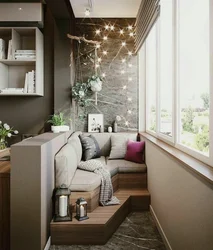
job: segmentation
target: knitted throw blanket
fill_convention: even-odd
[[[103,206],[113,205],[120,204],[119,200],[114,196],[113,195],[113,188],[111,180],[110,172],[106,169],[105,168],[103,164],[99,161],[94,159],[89,160],[84,162],[83,161],[79,163],[78,168],[84,170],[96,173],[96,174],[100,175],[101,179],[100,195],[99,200],[100,204]]]

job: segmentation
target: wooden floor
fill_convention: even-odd
[[[79,222],[75,218],[70,222],[51,222],[51,240],[52,244],[59,245],[86,244],[105,244],[118,227],[129,213],[129,212],[134,211],[148,210],[150,202],[150,195],[147,189],[120,189],[113,194],[120,200],[121,205],[107,206],[103,207],[101,206],[97,207],[93,212],[88,214],[89,218],[90,219]]]

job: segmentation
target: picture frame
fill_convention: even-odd
[[[103,114],[88,114],[88,132],[102,132],[104,127],[104,118]]]

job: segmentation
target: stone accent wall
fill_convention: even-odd
[[[117,115],[121,116],[121,120],[118,124],[118,131],[138,131],[138,64],[136,55],[129,56],[127,52],[133,52],[134,46],[134,38],[130,36],[130,30],[128,29],[128,25],[134,25],[136,19],[94,19],[87,18],[83,19],[76,19],[76,36],[84,36],[86,39],[91,40],[101,41],[101,46],[97,51],[98,57],[102,59],[100,63],[100,67],[97,68],[97,72],[101,77],[104,72],[107,76],[103,78],[102,90],[98,94],[98,102],[96,107],[95,102],[95,94],[91,96],[91,100],[86,108],[79,107],[77,104],[73,111],[73,119],[75,122],[75,130],[87,131],[88,127],[87,118],[88,114],[102,113],[104,116],[104,130],[107,131],[107,127],[112,125]],[[95,53],[94,46],[83,42],[79,43],[75,40],[76,71],[75,82],[86,82],[88,78],[95,74],[95,70],[94,57]],[[114,30],[106,30],[105,25],[114,25]],[[100,29],[100,35],[96,34],[96,29]],[[123,29],[124,35],[120,34],[120,29]],[[121,46],[122,42],[126,42],[126,46]],[[107,51],[107,55],[103,55],[103,50]],[[103,36],[107,36],[107,40],[103,40]],[[122,59],[127,61],[122,63]]]

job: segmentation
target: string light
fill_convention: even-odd
[[[94,32],[98,35],[99,35],[101,31],[99,30],[101,29],[99,29]]]
[[[109,25],[105,25],[105,29],[108,30],[109,29]]]
[[[126,42],[122,42],[122,46],[126,46]]]
[[[129,37],[131,37],[135,36],[134,35],[133,31],[132,33],[131,31],[129,35],[131,36]]]
[[[129,30],[132,30],[133,27],[130,25],[128,27]]]
[[[125,63],[126,61],[126,59],[124,57],[122,60],[122,63]]]
[[[98,62],[101,62],[103,60],[100,58],[98,58]]]
[[[131,68],[132,66],[132,64],[128,64],[128,67]]]
[[[132,56],[132,52],[130,50],[128,53],[129,56]]]
[[[126,72],[123,70],[122,69],[121,74],[124,74]]]
[[[106,74],[104,73],[103,72],[102,77],[106,77]]]
[[[127,86],[125,84],[123,87],[123,90],[127,89]]]
[[[129,112],[127,113],[132,114],[132,111],[130,110],[127,111]]]
[[[127,121],[125,121],[125,125],[128,126],[129,126],[129,122]]]
[[[105,55],[107,55],[108,52],[104,50],[103,53]]]
[[[100,44],[96,44],[96,47],[97,49],[100,48]]]
[[[108,38],[109,37],[105,36],[104,35],[103,40],[107,40]]]
[[[128,101],[131,102],[132,100],[132,98],[130,97],[128,97]]]
[[[123,29],[121,29],[120,32],[121,35],[125,34],[124,33]]]
[[[88,9],[85,10],[85,15],[86,17],[90,16],[90,10]]]
[[[112,24],[110,27],[110,30],[114,31],[112,30],[114,30],[114,26]]]
[[[101,65],[97,64],[96,63],[95,68],[99,68],[100,66]]]
[[[132,77],[130,77],[129,76],[128,81],[132,81]]]

